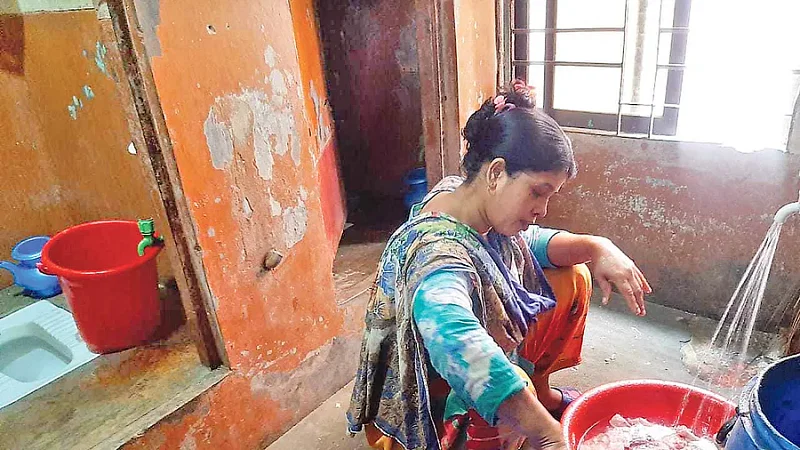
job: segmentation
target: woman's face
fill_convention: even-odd
[[[553,195],[559,191],[567,179],[567,175],[564,171],[548,172],[517,172],[513,177],[505,171],[505,165],[503,160],[502,169],[498,171],[491,163],[487,175],[489,186],[489,199],[485,209],[487,218],[494,231],[504,235],[513,235],[525,229],[535,223],[537,219],[546,215],[549,201]]]

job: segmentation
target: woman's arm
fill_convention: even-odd
[[[552,264],[558,266],[566,266],[584,263],[589,264],[593,275],[603,293],[603,303],[607,305],[613,285],[626,300],[631,311],[638,315],[645,315],[644,294],[651,293],[652,289],[637,265],[609,239],[597,236],[570,233],[562,231],[552,236],[547,246],[547,255]]]
[[[472,311],[470,272],[454,270],[439,270],[427,276],[420,284],[413,296],[413,317],[433,366],[448,383],[460,400],[475,410],[493,426],[499,419],[527,437],[539,448],[554,449],[563,449],[560,426],[530,391],[502,350],[488,334]]]

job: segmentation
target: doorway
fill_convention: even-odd
[[[421,85],[416,23],[417,8],[415,0],[383,0],[369,1],[348,0],[343,2],[317,2],[328,88],[335,124],[340,165],[347,202],[347,223],[341,244],[384,241],[407,218],[408,209],[403,200],[405,190],[404,179],[412,169],[425,167]]]

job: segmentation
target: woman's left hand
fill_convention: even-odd
[[[652,292],[650,285],[640,270],[631,259],[607,238],[595,237],[593,241],[593,249],[591,257],[590,268],[596,281],[603,293],[603,305],[608,303],[612,290],[612,285],[625,299],[630,310],[638,316],[644,316],[646,312],[644,300],[644,295]]]

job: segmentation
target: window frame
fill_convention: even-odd
[[[511,56],[510,66],[513,77],[527,80],[529,65],[544,65],[544,86],[540,87],[543,95],[541,107],[562,126],[615,134],[620,136],[643,137],[651,138],[655,135],[665,137],[676,136],[688,39],[691,0],[675,0],[672,28],[662,27],[659,19],[659,35],[666,33],[672,34],[667,65],[657,63],[657,70],[667,71],[666,90],[663,98],[654,99],[652,104],[627,102],[622,99],[622,87],[627,33],[625,27],[614,28],[604,27],[582,28],[557,28],[557,16],[558,0],[546,0],[545,29],[528,28],[529,0],[515,0],[512,13],[510,52]],[[559,109],[554,108],[555,66],[574,67],[604,67],[620,69],[620,97],[618,101],[616,114]],[[572,32],[623,32],[622,57],[618,63],[577,62],[557,60],[555,54],[557,34]],[[533,33],[545,33],[544,61],[528,60],[528,36]],[[627,106],[650,107],[650,116],[646,117],[623,114],[622,109]],[[662,116],[655,116],[656,106],[664,108]],[[628,0],[625,1],[625,23],[627,23]]]

